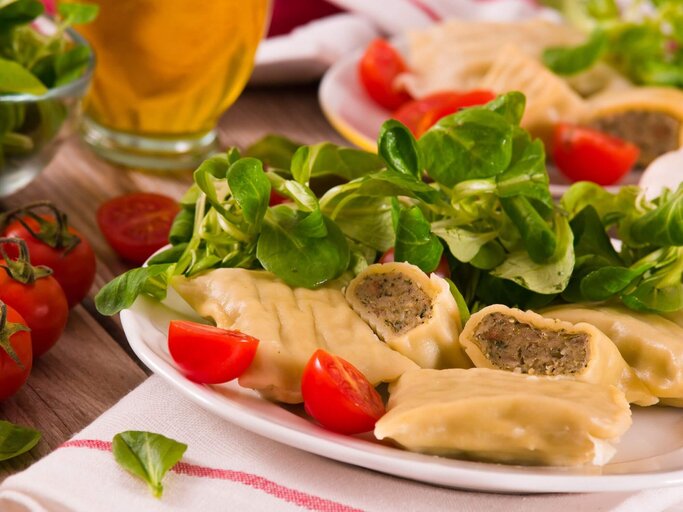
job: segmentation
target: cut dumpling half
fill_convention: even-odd
[[[394,262],[371,265],[356,276],[348,285],[345,294],[350,305],[374,330],[389,346],[412,360],[423,368],[467,368],[472,366],[459,343],[458,338],[462,326],[458,309],[447,282],[435,274],[429,276],[417,267],[408,263]]]
[[[615,450],[612,445],[631,425],[630,409],[624,395],[616,387],[592,384],[568,379],[554,379],[488,369],[460,369],[434,370],[421,369],[407,372],[391,386],[387,413],[376,423],[375,436],[379,439],[389,438],[409,450],[430,454],[515,464],[570,466],[589,464],[603,465],[610,459]]]
[[[653,405],[658,401],[628,365],[613,342],[594,326],[582,322],[577,324],[544,317],[532,311],[523,311],[502,305],[491,305],[472,315],[461,335],[460,341],[475,366],[536,375],[574,378],[586,382],[615,385],[624,392],[628,401],[642,406]]]
[[[373,385],[394,380],[405,371],[417,367],[414,363],[380,341],[372,330],[349,306],[340,290],[333,287],[316,289],[292,288],[269,272],[231,268],[213,270],[192,278],[176,277],[171,284],[200,316],[213,319],[218,327],[239,331],[259,339],[259,344],[253,363],[239,378],[240,385],[257,390],[268,399],[290,403],[301,403],[301,379],[304,367],[316,349],[322,348],[347,360],[362,372]]]
[[[683,407],[683,328],[672,321],[655,314],[637,312],[621,306],[591,306],[578,304],[550,308],[541,312],[545,316],[571,322],[585,322],[595,326],[613,341],[626,361],[652,394],[660,398],[660,404]]]

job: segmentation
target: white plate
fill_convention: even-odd
[[[603,467],[561,468],[511,466],[463,461],[407,452],[376,441],[370,435],[356,437],[340,435],[324,430],[305,418],[298,407],[282,407],[263,399],[254,391],[239,387],[236,383],[216,386],[203,386],[188,381],[174,368],[167,350],[167,329],[171,319],[184,318],[197,319],[189,311],[176,296],[169,303],[178,309],[173,309],[143,296],[129,309],[121,313],[122,324],[132,349],[148,367],[168,381],[172,386],[209,411],[248,430],[288,445],[336,460],[398,476],[442,486],[485,491],[526,493],[626,491],[683,484],[683,410],[670,408],[633,408],[634,424],[619,444],[617,454],[611,463]]]
[[[383,122],[391,116],[391,112],[378,105],[368,96],[358,78],[357,68],[362,52],[356,52],[338,61],[325,73],[319,88],[319,100],[323,113],[334,128],[346,139],[357,146],[368,151],[376,152],[376,139]],[[550,192],[555,197],[561,196],[567,189],[570,183],[550,164],[548,171],[550,178]],[[619,185],[605,187],[612,192],[617,191],[621,185],[637,184],[641,173],[637,171],[631,171]],[[400,49],[404,46],[399,39],[393,43]]]

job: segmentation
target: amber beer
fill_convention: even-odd
[[[238,97],[246,83],[252,70],[255,51],[264,31],[269,6],[267,0],[95,0],[100,6],[100,14],[94,23],[78,28],[96,49],[97,65],[93,85],[85,104],[86,124],[98,131],[97,137],[115,136],[114,143],[132,142],[140,151],[144,151],[149,141],[162,143],[187,140],[192,143],[211,136],[219,117]]]

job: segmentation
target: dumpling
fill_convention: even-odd
[[[545,316],[572,322],[581,321],[594,325],[614,342],[625,360],[633,369],[642,382],[647,386],[652,394],[660,398],[660,403],[666,405],[683,406],[683,328],[675,323],[656,314],[641,313],[622,307],[568,305],[547,309],[541,312]]]
[[[374,434],[379,439],[390,438],[407,449],[429,454],[515,464],[571,466],[592,463],[598,465],[605,464],[616,451],[611,445],[631,426],[630,408],[624,396],[616,387],[592,384],[568,379],[555,379],[487,369],[467,369],[432,370],[421,369],[408,372],[391,385],[387,412],[376,424]]]
[[[371,265],[361,272],[350,282],[345,292],[346,298],[351,306],[389,346],[409,358],[423,368],[468,368],[472,365],[458,342],[461,325],[459,312],[447,282],[435,274],[430,277],[417,267],[408,263],[393,262]]]
[[[502,305],[491,305],[472,315],[460,337],[460,341],[475,366],[538,375],[570,377],[578,380],[599,384],[614,384],[624,392],[628,401],[644,406],[655,404],[658,400],[638,378],[624,360],[614,343],[594,326],[582,322],[576,324],[544,317],[532,311],[523,311]]]
[[[220,328],[238,330],[260,340],[253,363],[239,379],[240,385],[257,390],[269,399],[290,403],[301,403],[301,378],[304,366],[317,348],[324,348],[348,361],[361,371],[373,385],[394,380],[405,371],[417,367],[414,363],[380,341],[369,326],[351,309],[339,289],[325,287],[314,290],[290,287],[269,272],[230,268],[214,270],[192,278],[176,277],[172,285],[200,316],[213,319]]]

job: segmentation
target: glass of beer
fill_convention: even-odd
[[[217,149],[216,125],[220,115],[234,102],[243,89],[251,73],[257,46],[264,33],[269,11],[269,0],[212,0],[204,2],[193,0],[94,0],[100,7],[99,17],[92,23],[78,28],[94,47],[97,63],[93,84],[84,104],[85,114],[82,126],[82,137],[98,154],[111,161],[132,167],[166,170],[192,168]]]

